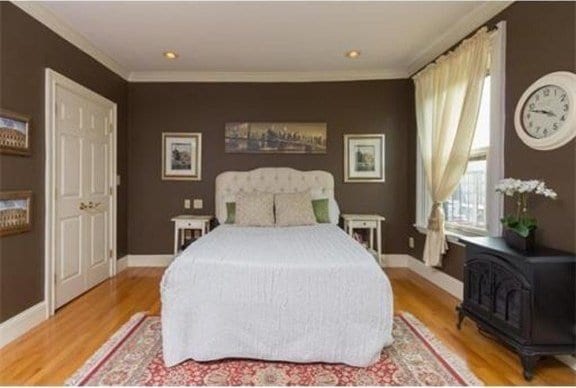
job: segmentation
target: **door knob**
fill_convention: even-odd
[[[97,202],[95,203],[91,201],[87,202],[89,203],[80,202],[79,209],[82,210],[91,209],[95,209],[101,205],[102,204],[101,202]]]

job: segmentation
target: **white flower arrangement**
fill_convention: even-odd
[[[516,216],[508,215],[501,220],[504,226],[514,231],[523,237],[527,237],[532,230],[536,229],[537,224],[535,219],[528,216],[528,198],[530,194],[540,195],[555,200],[558,196],[555,191],[547,187],[545,181],[535,180],[522,180],[511,178],[507,178],[500,181],[495,187],[495,191],[509,197],[515,197],[517,206],[516,212]]]
[[[495,187],[495,191],[511,197],[518,193],[522,194],[527,193],[534,193],[538,195],[542,195],[553,200],[557,198],[557,194],[554,190],[547,188],[544,181],[536,180],[525,180],[527,181],[511,178],[507,178],[501,180]]]

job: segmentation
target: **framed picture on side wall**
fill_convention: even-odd
[[[31,217],[32,195],[32,191],[9,191],[5,192],[0,192],[0,236],[4,236],[14,234],[26,232],[31,230]]]
[[[0,108],[0,153],[20,155],[30,155],[30,146],[29,123],[30,121],[28,117],[6,110]]]
[[[344,136],[344,182],[356,182],[373,183],[385,181],[385,135],[381,134],[350,134]]]
[[[162,180],[193,180],[197,181],[201,180],[202,137],[202,133],[162,133]]]

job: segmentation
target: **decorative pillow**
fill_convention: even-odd
[[[288,226],[311,225],[316,224],[316,218],[314,214],[311,197],[309,192],[303,192],[299,193],[279,194],[274,195],[274,200],[277,226]]]
[[[312,200],[312,205],[316,220],[319,223],[330,223],[329,202],[330,201],[327,198]]]
[[[235,224],[242,226],[274,226],[274,195],[271,193],[254,193],[241,193],[236,197],[235,214]]]
[[[227,217],[225,223],[228,224],[233,224],[235,223],[236,213],[236,203],[234,202],[228,202],[226,203]]]
[[[333,197],[330,197],[320,189],[311,189],[310,193],[313,200],[324,199],[328,199],[329,215],[330,223],[334,224],[338,224],[339,220],[340,211],[337,203]]]

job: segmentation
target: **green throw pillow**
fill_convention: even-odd
[[[227,217],[225,223],[228,224],[234,224],[235,222],[236,203],[234,202],[227,202],[226,205],[227,213]]]
[[[330,223],[329,210],[329,199],[318,199],[316,200],[312,200],[312,204],[317,223]]]

